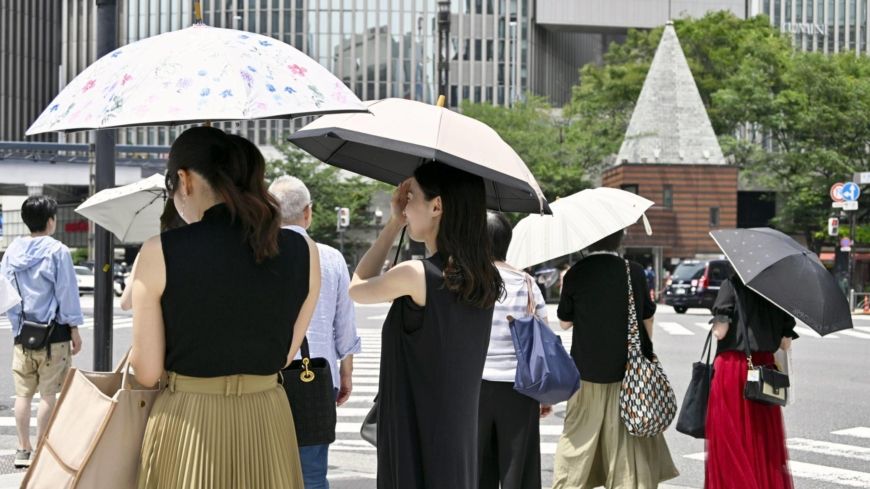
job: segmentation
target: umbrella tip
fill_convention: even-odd
[[[436,105],[439,107],[444,107],[446,102],[446,98],[444,94],[440,95],[439,96],[436,103]]]

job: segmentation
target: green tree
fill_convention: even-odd
[[[535,176],[541,188],[548,200],[552,201],[557,198],[567,196],[590,186],[585,177],[585,171],[582,147],[577,140],[571,138],[568,129],[569,123],[558,117],[543,98],[528,94],[526,99],[515,104],[510,108],[484,103],[462,102],[461,109],[463,114],[485,123],[494,129],[517,153],[524,161]]]
[[[266,179],[270,182],[282,175],[289,175],[297,177],[305,183],[309,190],[314,204],[312,224],[308,230],[313,240],[339,248],[339,237],[336,227],[336,207],[346,207],[350,209],[351,224],[344,238],[345,256],[352,256],[355,249],[368,245],[362,239],[353,239],[354,231],[364,230],[372,228],[374,219],[373,213],[369,208],[373,195],[380,190],[390,190],[387,186],[364,177],[350,174],[330,165],[323,164],[298,148],[287,144],[278,147],[284,156],[284,160],[274,160],[267,163]]]

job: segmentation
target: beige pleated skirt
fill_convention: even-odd
[[[584,381],[579,391],[568,401],[563,432],[557,445],[554,464],[553,489],[590,489],[601,486],[611,489],[654,489],[661,482],[674,478],[679,474],[674,464],[663,435],[652,437],[635,437],[628,433],[619,415],[619,393],[621,383],[599,384]]]
[[[150,414],[143,441],[138,482],[138,489],[211,489],[304,489],[293,420],[286,395],[276,375],[263,376],[241,375],[212,378],[196,378],[170,374],[169,386],[159,396]]]

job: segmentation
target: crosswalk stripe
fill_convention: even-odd
[[[836,333],[852,337],[863,339],[870,339],[870,334],[862,332],[850,330],[841,330]]]
[[[844,486],[864,488],[870,487],[870,473],[863,472],[795,461],[789,461],[789,468],[793,477],[814,480],[827,483],[839,484]],[[703,452],[687,455],[686,454],[685,458],[704,462],[707,455]]]
[[[0,427],[14,427],[16,426],[15,422],[15,418],[12,416],[5,416],[0,418]],[[36,417],[30,417],[30,426],[34,428],[37,426],[37,421]]]
[[[337,413],[338,417],[364,417],[371,410],[368,407],[364,408],[355,408],[337,407]]]
[[[694,325],[705,331],[709,331],[711,328],[711,324],[707,322],[695,322]]]
[[[694,335],[694,333],[680,324],[675,322],[657,322],[654,324],[665,330],[668,334],[678,336],[690,335]]]
[[[839,457],[849,458],[866,461],[870,461],[870,448],[841,444],[801,438],[788,438],[787,445],[789,449]]]
[[[127,329],[132,328],[132,316],[115,316],[113,319],[113,329]],[[6,318],[0,319],[0,330],[11,330],[12,328],[11,322]],[[84,323],[79,327],[83,329],[90,329],[94,327],[94,322],[93,318],[86,318]]]
[[[870,427],[855,427],[853,428],[845,429],[832,432],[832,434],[837,435],[847,436],[861,438],[865,438],[870,439]]]
[[[870,332],[870,327],[866,326],[855,326],[854,329],[866,332]]]

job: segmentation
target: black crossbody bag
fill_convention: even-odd
[[[43,323],[27,320],[25,313],[25,296],[21,291],[17,274],[15,274],[16,288],[21,299],[21,326],[19,335],[15,339],[15,344],[20,344],[24,349],[31,350],[36,350],[47,349],[47,358],[51,360],[51,349],[50,347],[52,342],[67,341],[62,338],[57,338],[59,324],[53,320],[48,323]]]
[[[770,405],[785,406],[788,400],[789,377],[775,368],[753,365],[749,343],[750,339],[748,327],[744,324],[742,329],[745,337],[745,353],[747,357],[747,380],[744,390],[744,397],[749,400]],[[749,317],[741,291],[735,291],[739,306],[742,313]],[[742,323],[737,317],[738,326]]]

